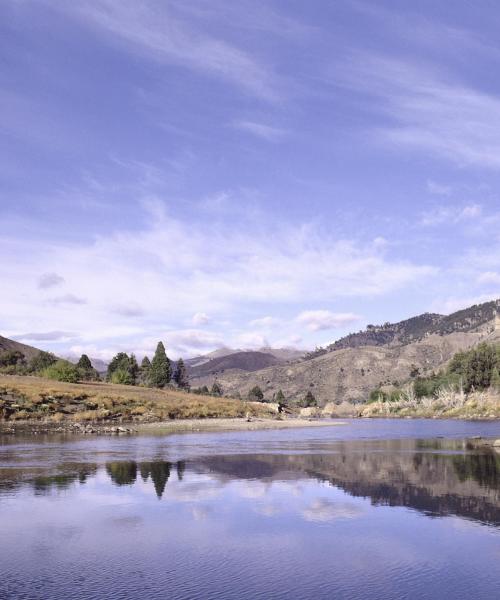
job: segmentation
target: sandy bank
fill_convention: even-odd
[[[213,418],[211,419],[188,419],[135,425],[135,429],[140,433],[156,433],[161,434],[175,432],[208,431],[243,430],[262,430],[296,428],[307,427],[319,427],[343,425],[347,425],[347,422],[337,420],[294,418],[281,420],[275,419],[253,418],[250,422],[243,418]]]

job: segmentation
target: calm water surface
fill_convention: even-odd
[[[499,598],[500,591],[500,454],[491,449],[471,450],[466,439],[477,435],[500,438],[500,423],[433,421],[352,421],[343,426],[277,431],[212,433],[114,438],[45,437],[38,439],[0,438],[0,599],[117,599],[126,598],[351,599]]]

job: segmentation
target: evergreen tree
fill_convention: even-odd
[[[259,386],[255,386],[249,391],[248,395],[248,399],[252,401],[256,401],[261,402],[264,400],[264,394]]]
[[[106,380],[114,383],[118,383],[130,385],[135,385],[138,371],[138,367],[137,362],[133,354],[129,357],[125,352],[119,352],[108,365]]]
[[[216,396],[218,397],[222,396],[223,392],[221,385],[216,381],[215,381],[212,386],[210,393],[212,396]]]
[[[317,402],[314,396],[310,390],[309,390],[305,396],[303,402],[303,406],[306,407],[313,407],[317,406]]]
[[[179,388],[185,389],[189,387],[189,381],[186,367],[182,358],[179,358],[176,367],[174,375],[174,380]]]
[[[82,354],[76,365],[77,367],[85,370],[89,370],[93,368],[93,366],[89,358],[86,354]]]
[[[171,368],[170,361],[167,357],[163,343],[160,341],[157,346],[155,354],[151,364],[149,379],[150,384],[154,387],[162,388],[170,382],[171,376]]]
[[[484,389],[490,386],[493,369],[495,368],[497,355],[495,347],[482,343],[472,350],[469,358],[467,362],[467,366],[465,376],[465,390],[468,392],[474,389],[479,390]]]
[[[139,374],[139,366],[137,362],[137,360],[133,352],[130,356],[129,361],[129,365],[128,370],[135,385],[137,378]]]
[[[280,404],[285,404],[285,397],[283,392],[280,388],[276,395],[275,399],[275,403],[276,402]]]
[[[100,379],[99,374],[92,364],[89,358],[86,354],[82,354],[76,366],[80,374],[80,379],[87,381],[97,381]]]
[[[146,385],[149,383],[149,379],[151,367],[151,363],[148,357],[149,356],[144,356],[143,361],[142,359],[139,373],[140,381],[141,383]]]

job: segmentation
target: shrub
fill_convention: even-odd
[[[29,363],[29,370],[33,372],[40,372],[49,367],[57,362],[57,357],[53,353],[41,351],[33,357]]]
[[[73,383],[77,383],[79,379],[79,372],[76,366],[65,360],[58,360],[58,361],[44,370],[42,374],[47,378],[59,381]]]

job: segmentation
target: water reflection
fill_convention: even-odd
[[[21,486],[30,487],[36,495],[57,493],[77,485],[83,486],[103,472],[114,486],[135,488],[142,482],[141,489],[154,493],[158,499],[168,499],[167,488],[173,472],[179,485],[184,483],[183,496],[193,493],[192,479],[202,475],[207,483],[223,486],[234,480],[244,480],[268,484],[274,482],[296,482],[308,479],[335,487],[353,497],[369,498],[373,505],[400,506],[412,508],[430,516],[455,515],[495,525],[500,524],[500,455],[492,449],[469,451],[463,443],[451,443],[438,440],[426,441],[399,440],[387,442],[344,442],[333,445],[330,453],[312,454],[269,454],[209,456],[188,461],[151,460],[147,461],[110,461],[103,464],[63,464],[53,467],[50,472],[33,473],[28,469],[5,468],[0,471],[0,501],[3,494],[11,494]]]

